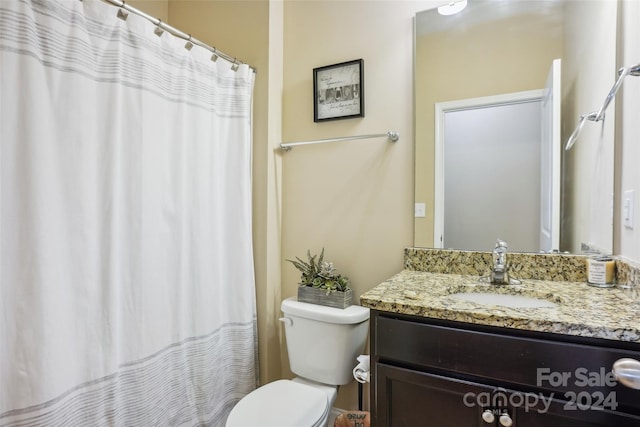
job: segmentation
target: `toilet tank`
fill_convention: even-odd
[[[295,298],[290,298],[282,301],[281,308],[284,314],[282,320],[285,326],[285,333],[290,367],[291,371],[300,377],[330,385],[344,385],[354,380],[352,370],[358,363],[356,359],[364,351],[369,328],[369,308],[354,305],[341,309],[300,302]]]

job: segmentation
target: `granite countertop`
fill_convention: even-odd
[[[377,310],[478,324],[544,332],[635,342],[640,342],[640,298],[632,291],[615,288],[599,288],[587,285],[584,281],[556,281],[524,279],[521,285],[505,285],[499,286],[478,282],[479,275],[446,274],[408,270],[404,270],[359,297],[361,305]],[[546,308],[512,308],[504,306],[493,306],[451,298],[451,294],[462,292],[480,292],[484,291],[536,297],[555,302],[557,306]]]

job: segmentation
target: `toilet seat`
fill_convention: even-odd
[[[330,409],[326,393],[311,386],[288,380],[278,380],[258,388],[240,400],[230,413],[226,423],[226,427],[321,427],[326,422]]]

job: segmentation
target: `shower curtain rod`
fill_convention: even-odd
[[[211,60],[215,62],[220,57],[232,63],[232,68],[235,72],[238,66],[245,63],[234,58],[209,45],[174,27],[167,24],[161,20],[150,15],[134,7],[127,4],[122,0],[101,0],[127,11],[140,16],[154,24],[160,29],[168,32],[177,37],[185,40],[189,43],[184,47],[190,50],[193,45],[197,45],[206,49],[212,52]],[[249,65],[250,69],[255,73],[256,69]],[[126,20],[126,15],[122,18]],[[156,34],[160,36],[162,32]]]
[[[397,142],[399,138],[398,132],[394,131],[388,131],[387,133],[379,134],[373,134],[356,136],[352,136],[332,138],[326,139],[305,141],[285,143],[280,143],[280,148],[285,151],[290,151],[293,146],[308,145],[313,144],[317,144],[329,142],[336,142],[352,140],[361,139],[383,137],[387,137],[390,142]]]

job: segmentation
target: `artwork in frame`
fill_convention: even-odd
[[[364,64],[362,59],[350,61],[321,67],[313,69],[314,97],[314,122],[361,117],[364,117]]]

